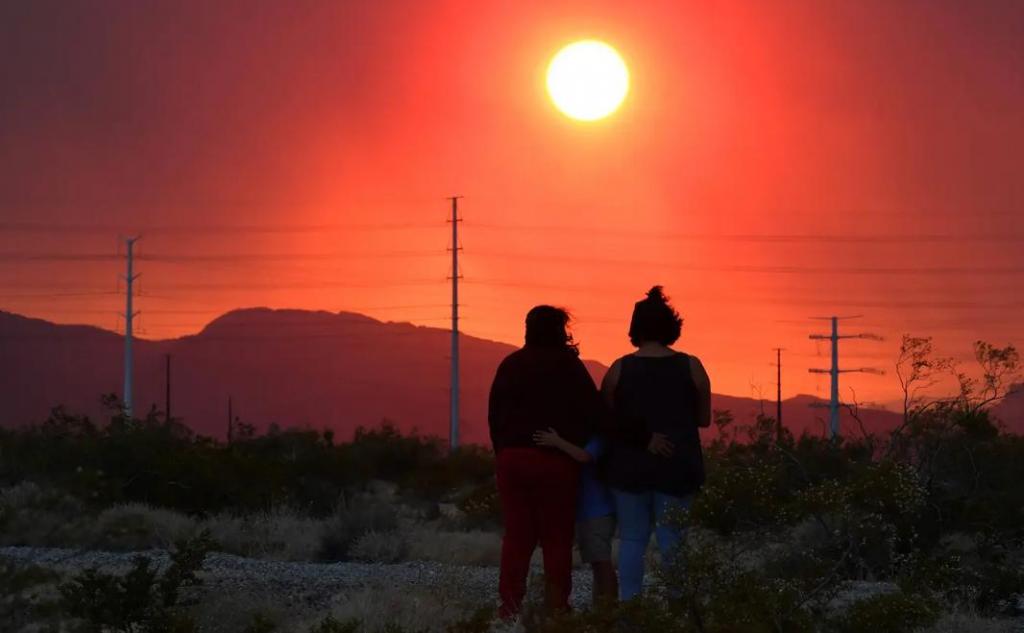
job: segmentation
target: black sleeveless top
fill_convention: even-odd
[[[653,357],[626,356],[621,359],[619,380],[614,393],[614,408],[606,475],[610,486],[632,492],[659,492],[679,496],[696,492],[704,482],[705,474],[697,421],[698,395],[690,368],[690,357],[682,352],[671,356]],[[669,457],[654,455],[646,449],[652,433],[663,433],[675,445],[675,452]]]

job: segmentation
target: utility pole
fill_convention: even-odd
[[[839,369],[839,340],[844,339],[865,339],[882,340],[877,335],[865,334],[840,335],[838,327],[840,320],[858,318],[860,316],[841,317],[834,316],[830,317],[816,317],[816,319],[831,321],[831,334],[812,334],[809,338],[813,340],[829,340],[831,344],[831,369],[823,369],[811,368],[809,373],[830,374],[830,400],[829,404],[830,416],[830,437],[834,440],[840,436],[840,414],[839,377],[840,373],[880,373],[875,370],[867,368],[845,369]]]
[[[169,353],[165,355],[165,419],[168,423],[172,420],[171,407],[171,356]]]
[[[139,275],[135,274],[133,269],[134,259],[134,244],[140,237],[134,237],[126,238],[125,242],[127,250],[126,255],[126,293],[124,355],[124,388],[123,399],[125,416],[130,419],[132,415],[133,393],[133,353],[132,349],[133,329],[133,319],[138,313],[133,310],[133,284]]]
[[[459,307],[458,284],[460,277],[458,258],[461,248],[458,236],[458,227],[461,220],[458,214],[458,201],[462,196],[451,196],[451,209],[452,241],[451,245],[452,263],[451,346],[450,410],[450,450],[458,449],[459,439],[460,368],[459,355]]]
[[[776,422],[778,433],[781,437],[781,431],[783,427],[782,410],[782,373],[781,352],[785,350],[785,348],[773,348],[777,356],[776,362],[777,374],[777,391],[776,414]]]

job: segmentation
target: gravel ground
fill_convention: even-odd
[[[431,562],[409,562],[396,564],[283,562],[252,559],[221,553],[211,553],[205,559],[203,578],[206,590],[246,591],[257,594],[268,593],[292,598],[286,602],[298,602],[310,607],[324,606],[340,594],[366,588],[407,586],[429,588],[436,587],[441,580],[458,578],[461,595],[467,603],[484,605],[495,603],[497,598],[498,569],[491,567],[463,567]],[[37,565],[63,573],[73,573],[89,568],[112,572],[129,570],[135,557],[145,556],[161,567],[170,563],[167,551],[118,552],[86,551],[58,548],[2,547],[0,557]],[[574,574],[572,603],[579,608],[589,604],[591,592],[590,571],[577,570]]]
[[[231,596],[247,596],[249,604],[273,604],[275,608],[301,620],[319,614],[354,595],[378,596],[385,603],[385,592],[403,602],[402,592],[417,593],[434,592],[441,587],[456,587],[458,601],[464,604],[478,606],[496,603],[498,572],[495,567],[469,567],[430,562],[410,562],[395,564],[282,562],[253,559],[219,553],[212,553],[207,556],[204,567],[202,593],[213,598],[215,612],[207,618],[212,624],[203,628],[212,631],[242,630],[237,626],[220,627],[223,613],[235,608],[230,606]],[[68,575],[92,567],[109,572],[127,572],[136,556],[146,556],[159,568],[170,563],[167,551],[119,552],[87,551],[56,548],[2,547],[0,557],[36,565]],[[895,589],[890,583],[856,582],[847,586],[836,599],[837,603],[847,603]],[[578,569],[574,574],[573,606],[583,609],[589,604],[591,589],[589,570]],[[218,604],[216,600],[228,600],[227,607]],[[1024,621],[1014,620],[1017,625],[1024,627]]]

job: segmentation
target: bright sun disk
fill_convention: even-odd
[[[548,92],[555,106],[568,117],[583,121],[594,121],[610,115],[621,105],[629,89],[629,71],[621,56],[613,47],[599,40],[581,40],[565,46],[552,59],[547,70],[546,82]]]

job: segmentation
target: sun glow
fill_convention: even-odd
[[[568,117],[582,121],[594,121],[605,117],[616,111],[627,95],[629,88],[629,71],[621,56],[612,46],[597,40],[581,40],[565,46],[552,59],[547,70],[546,82],[548,92],[555,106]]]

